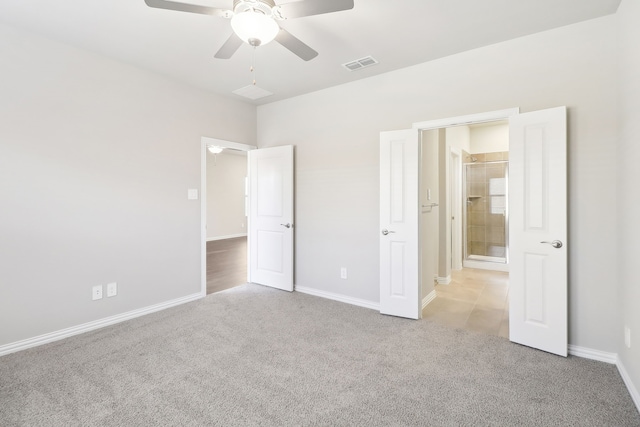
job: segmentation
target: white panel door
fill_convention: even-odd
[[[418,191],[419,175],[419,148],[418,131],[414,129],[400,131],[382,132],[380,136],[380,299],[380,313],[415,319],[421,318],[419,271],[419,195]]]
[[[509,180],[510,296],[509,328],[511,341],[563,356],[567,356],[567,218],[566,195],[567,188],[566,171],[566,106],[518,115],[510,117]]]
[[[251,282],[289,291],[293,291],[293,175],[293,145],[248,151],[249,173],[249,219],[248,223],[249,271],[249,278]]]

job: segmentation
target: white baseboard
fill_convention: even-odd
[[[34,347],[73,336],[128,320],[155,312],[203,298],[203,293],[194,294],[150,306],[94,321],[71,327],[8,344],[0,346],[0,356]]]
[[[436,291],[434,290],[432,290],[428,295],[423,298],[422,303],[422,309],[423,309],[431,302],[436,298]]]
[[[618,360],[617,354],[578,346],[569,344],[568,347],[568,353],[571,355],[588,359],[595,360],[611,364],[616,364]]]
[[[302,286],[296,285],[295,287],[295,291],[303,293],[337,301],[353,305],[371,309],[378,311],[380,310],[380,304],[375,302],[333,293],[319,290]]]
[[[481,261],[467,260],[463,260],[463,267],[468,268],[472,268],[488,270],[508,272],[509,268],[508,264],[492,262]]]
[[[442,285],[446,285],[451,283],[452,279],[450,275],[446,277],[438,277],[437,279],[437,283]]]
[[[617,353],[611,353],[573,345],[569,345],[568,350],[571,355],[612,364],[615,364],[639,413],[640,411],[640,393],[632,381],[623,364],[619,359]]]
[[[640,393],[633,383],[624,366],[619,359],[616,365],[617,365],[618,370],[627,388],[635,405],[640,413]]]
[[[207,237],[206,241],[208,242],[211,241],[223,240],[228,239],[242,237],[246,237],[247,235],[247,233],[239,233],[241,234],[236,234],[223,236],[213,237]]]

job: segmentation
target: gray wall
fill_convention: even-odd
[[[620,288],[619,305],[622,309],[619,315],[619,323],[612,333],[618,344],[619,358],[636,387],[640,391],[640,291],[640,281],[638,277],[638,258],[640,254],[640,203],[637,186],[640,181],[639,161],[640,157],[640,48],[638,42],[640,38],[640,2],[632,0],[624,0],[619,10],[617,23],[620,30],[620,59],[619,78],[620,102],[619,106],[620,126],[620,139],[618,145],[617,176],[618,201],[616,218],[618,226],[617,240],[607,241],[609,247],[617,245],[618,261],[614,268],[618,275],[602,286],[616,286]],[[631,349],[625,348],[623,335],[624,325],[631,329]],[[636,395],[636,403],[640,406],[640,395]],[[611,211],[614,207],[609,205],[606,211]]]
[[[255,144],[255,107],[215,96],[117,62],[0,25],[0,185],[0,345],[10,343],[200,292],[200,201],[187,201],[187,189],[200,187],[200,136],[206,136]],[[119,285],[119,296],[91,301],[91,287],[114,281]]]
[[[616,79],[616,16],[598,19],[458,54],[438,60],[302,96],[258,107],[258,147],[296,144],[297,206],[296,284],[374,302],[379,301],[378,218],[379,188],[378,155],[379,131],[409,128],[415,122],[516,107],[525,112],[565,105],[569,108],[569,143],[570,344],[611,352],[617,351],[618,337],[611,332],[618,330],[616,277],[617,253],[614,247],[597,243],[615,240],[616,228],[612,213],[615,209],[617,108]],[[339,278],[339,266],[348,266],[351,278],[347,287]]]

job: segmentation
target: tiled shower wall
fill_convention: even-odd
[[[478,160],[471,164],[469,156],[465,160],[470,163],[465,164],[466,174],[466,205],[467,209],[466,224],[466,250],[467,258],[472,255],[498,257],[502,258],[506,257],[507,228],[506,223],[506,190],[508,162],[508,152],[472,154]]]

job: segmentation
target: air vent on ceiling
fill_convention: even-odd
[[[253,100],[255,100],[272,95],[274,94],[266,90],[258,87],[255,85],[250,85],[233,91],[234,94]]]
[[[377,60],[370,56],[365,57],[341,65],[350,71],[355,71],[367,67],[378,64]]]

